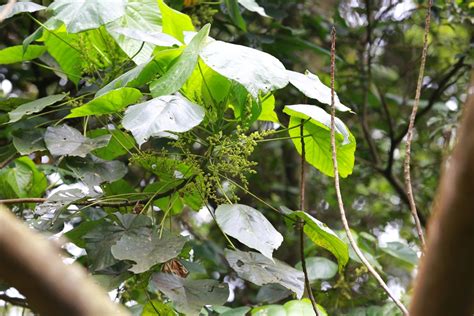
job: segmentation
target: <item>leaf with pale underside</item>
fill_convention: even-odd
[[[53,95],[45,97],[29,102],[23,104],[18,107],[9,113],[10,123],[19,121],[23,116],[30,115],[41,111],[48,106],[60,101],[67,95],[64,94],[60,94],[56,95]]]
[[[143,103],[131,106],[126,111],[122,123],[124,128],[131,131],[138,144],[141,145],[151,137],[160,137],[177,138],[173,133],[179,133],[188,131],[199,124],[203,119],[205,115],[204,109],[200,106],[189,101],[183,97],[178,95],[169,95],[156,98]]]
[[[95,149],[103,147],[107,145],[112,135],[105,135],[92,139],[85,137],[77,130],[67,125],[56,126],[49,126],[46,131],[44,138],[46,146],[52,155],[59,156],[72,156],[85,157],[90,152]]]
[[[244,244],[249,247],[257,250],[268,258],[272,259],[272,253],[282,244],[283,237],[261,213],[252,207],[240,204],[224,204],[218,206],[215,212],[216,222],[225,233],[237,239]]]
[[[235,270],[240,277],[257,285],[261,285],[273,283],[277,283],[295,292],[298,298],[302,297],[304,290],[304,276],[302,272],[295,269],[285,263],[275,259],[274,261],[256,252],[249,252],[226,250],[225,253],[225,257],[232,269]]]

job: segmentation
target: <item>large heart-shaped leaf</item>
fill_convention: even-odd
[[[338,265],[332,261],[326,258],[322,257],[306,257],[306,264],[308,272],[308,277],[311,282],[322,279],[321,280],[330,279],[336,275],[338,271]],[[296,268],[302,271],[302,265],[300,261],[296,266]]]
[[[200,56],[208,66],[222,75],[243,85],[254,98],[257,98],[259,92],[265,94],[271,91],[285,87],[288,83],[288,75],[286,70],[282,63],[274,57],[258,50],[243,46],[219,41],[215,41],[206,45],[202,50]]]
[[[74,157],[66,159],[66,164],[76,177],[86,184],[92,187],[92,186],[99,185],[105,182],[114,182],[124,177],[127,173],[128,169],[124,163],[120,161],[106,161],[93,156],[89,158],[84,158]]]
[[[75,156],[84,157],[93,150],[107,145],[112,135],[105,135],[92,139],[85,137],[77,130],[67,125],[62,125],[56,127],[50,125],[47,129],[44,138],[46,146],[52,155],[63,156]]]
[[[142,96],[141,92],[139,90],[132,88],[124,87],[114,90],[110,91],[102,95],[79,107],[73,109],[69,115],[65,118],[73,118],[86,116],[93,115],[99,115],[115,113],[120,111],[129,105],[137,102]]]
[[[248,247],[253,248],[259,251],[268,258],[272,259],[272,253],[282,244],[283,237],[259,211],[248,206],[240,204],[224,204],[218,206],[215,212],[216,222],[225,233],[237,239]]]
[[[198,105],[190,102],[181,96],[175,95],[170,95],[153,99],[144,103],[131,106],[126,110],[122,123],[125,129],[130,130],[140,146],[152,136],[161,137],[167,137],[176,138],[172,132],[178,133],[187,131],[198,125],[203,119],[205,114],[204,109]]]
[[[19,153],[23,155],[28,155],[32,153],[37,151],[41,151],[46,149],[44,141],[44,129],[34,128],[30,129],[24,129],[18,130],[13,132],[13,144]]]
[[[25,156],[15,160],[15,166],[11,168],[5,168],[0,171],[0,195],[7,198],[24,197],[39,197],[43,195],[47,187],[47,181],[45,175],[39,171],[34,162],[29,158]]]
[[[29,102],[23,104],[18,107],[9,113],[10,123],[19,121],[23,116],[33,114],[41,111],[48,106],[60,101],[67,95],[64,94],[60,94],[56,95],[53,95],[45,97]]]
[[[10,64],[17,63],[30,60],[35,59],[42,55],[46,51],[46,47],[37,45],[32,45],[28,46],[27,50],[23,52],[23,47],[20,45],[16,46],[11,46],[7,48],[0,50],[0,64]]]
[[[150,281],[149,286],[152,290],[162,292],[171,300],[172,300],[177,311],[186,315],[197,316],[204,305],[221,305],[225,303],[229,295],[229,291],[228,284],[224,283],[220,283],[216,280],[197,280],[185,279],[172,274],[162,273],[154,273]]]
[[[305,104],[285,106],[283,111],[290,115],[289,133],[298,152],[301,154],[302,150],[301,141],[301,136],[304,136],[305,148],[305,157],[306,161],[325,174],[329,176],[334,176],[334,171],[332,159],[332,154],[330,134],[330,122],[331,118],[329,114],[317,106]],[[342,121],[337,118],[335,119],[336,136],[337,158],[340,177],[346,177],[351,174],[354,166],[356,142],[354,137]],[[299,127],[297,127],[304,122],[302,135]]]
[[[111,249],[113,256],[120,260],[130,260],[136,262],[129,270],[135,273],[142,273],[147,271],[153,266],[159,263],[163,263],[178,256],[187,240],[184,236],[175,236],[170,233],[167,233],[160,237],[159,233],[153,230],[149,230],[139,235],[123,235]]]
[[[288,71],[290,83],[308,97],[316,100],[327,105],[331,105],[331,89],[320,81],[320,79],[316,75],[312,73],[307,70],[305,74],[300,73],[292,71]],[[346,111],[351,111],[351,109],[341,103],[336,93],[335,96],[335,106],[337,110],[345,112]]]
[[[25,1],[26,2],[15,2],[8,13],[2,18],[7,19],[17,14],[27,12],[31,13],[34,12],[46,9],[46,7],[33,2],[29,2]],[[6,5],[1,5],[0,8],[0,12],[4,12]]]
[[[304,232],[315,244],[328,250],[335,256],[338,261],[340,272],[342,270],[348,261],[349,257],[349,252],[347,244],[336,235],[328,226],[305,212],[301,211],[296,211],[291,213],[291,216],[297,217],[305,221]]]
[[[140,40],[134,39],[116,31],[124,28],[148,33],[161,32],[162,17],[156,0],[128,0],[126,6],[124,15],[118,19],[106,25],[108,31],[125,53],[137,64],[143,64],[148,60],[152,53],[155,45]]]
[[[76,33],[90,29],[99,28],[99,27],[119,18],[125,14],[125,10],[126,0],[56,0],[48,7],[53,10],[55,14],[55,19],[62,21],[66,26],[69,33]]]
[[[232,269],[236,271],[240,277],[257,285],[262,285],[272,283],[277,283],[295,292],[298,298],[302,297],[304,290],[304,277],[303,272],[297,270],[288,265],[287,264],[276,259],[272,260],[256,252],[249,252],[226,250],[225,253],[225,257]]]
[[[157,80],[153,81],[150,86],[150,91],[154,97],[171,94],[179,90],[190,76],[197,64],[199,53],[206,41],[211,25],[207,24],[195,35],[187,47],[183,51],[174,64],[168,69],[166,73]]]

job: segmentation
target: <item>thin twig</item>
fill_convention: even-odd
[[[432,0],[428,0],[428,6],[425,20],[424,39],[421,60],[420,69],[417,84],[415,98],[413,108],[410,117],[406,142],[406,149],[404,165],[404,173],[406,189],[409,200],[411,212],[414,220],[418,236],[421,242],[422,250],[425,248],[425,240],[422,227],[417,212],[411,179],[410,163],[411,159],[411,145],[413,138],[413,134],[417,110],[418,109],[423,81],[428,45],[428,38],[430,26],[431,14]]]
[[[0,13],[0,23],[4,21],[6,17],[10,14],[13,9],[14,6],[17,1],[15,0],[9,0],[7,4],[6,4],[4,8]]]
[[[304,250],[304,221],[300,219],[297,223],[297,226],[299,230],[300,246],[300,253],[302,268],[304,275],[305,283],[309,299],[310,299],[312,306],[316,316],[320,316],[319,315],[317,307],[317,303],[312,291],[307,269]],[[306,174],[305,165],[305,144],[303,135],[304,133],[304,128],[303,124],[304,120],[301,120],[300,131],[301,138],[301,142],[300,181],[299,190],[300,188],[300,203],[299,207],[300,211],[304,211],[305,207],[305,178]]]
[[[88,205],[92,204],[96,206],[113,207],[129,206],[133,206],[139,203],[148,203],[150,200],[150,198],[146,198],[142,199],[138,199],[128,200],[118,202],[96,201],[76,201],[70,204],[79,205]],[[16,199],[8,199],[0,200],[0,204],[3,204],[7,205],[11,204],[32,203],[42,203],[47,202],[47,198],[18,198]],[[192,176],[188,181],[184,181],[175,187],[162,193],[154,194],[153,196],[153,200],[168,196],[179,190],[183,188],[190,182],[194,180],[195,176]]]
[[[336,34],[336,30],[333,25],[331,32],[331,136],[332,158],[334,170],[334,179],[336,194],[342,222],[348,239],[350,244],[359,258],[383,289],[404,314],[404,315],[408,315],[408,311],[401,301],[392,294],[384,281],[372,265],[368,261],[358,246],[351,232],[346,216],[340,188],[338,169],[336,144],[335,135],[335,99],[334,88],[335,66],[335,56]]]

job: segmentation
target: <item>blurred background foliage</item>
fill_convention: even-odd
[[[352,175],[342,180],[341,184],[350,222],[361,246],[388,281],[389,286],[400,296],[408,297],[415,270],[419,248],[403,182],[404,139],[413,100],[420,61],[426,5],[425,1],[403,0],[338,0],[259,0],[269,17],[263,17],[240,7],[236,0],[208,1],[173,0],[168,2],[175,8],[189,14],[197,27],[212,21],[211,37],[260,49],[277,57],[290,69],[315,72],[325,84],[329,84],[330,46],[330,28],[334,24],[337,30],[337,54],[336,89],[342,102],[356,112],[339,114],[357,139],[356,164]],[[429,220],[443,161],[455,142],[457,125],[466,95],[473,58],[473,2],[459,0],[434,1],[428,56],[412,151],[412,176],[417,205],[424,226]],[[397,313],[391,304],[386,304],[386,295],[356,260],[351,260],[342,277],[330,272],[313,278],[313,287],[318,303],[325,307],[330,315],[393,315]],[[249,188],[252,193],[277,207],[297,208],[299,199],[298,181],[300,159],[291,141],[261,142],[251,158],[258,163],[256,174],[250,176]],[[34,63],[0,66],[0,97],[14,96],[28,98],[45,97],[72,84]],[[185,210],[180,217],[179,223],[199,237],[193,246],[196,257],[203,258],[200,266],[189,265],[187,270],[196,275],[228,274],[221,252],[225,244],[219,232],[206,215]],[[306,206],[307,211],[335,230],[342,230],[332,180],[308,166]],[[288,298],[288,292],[278,287],[264,286],[261,290],[249,283],[245,283],[231,273],[225,277],[233,280],[234,299],[231,305],[236,307],[249,304],[283,302]],[[26,15],[18,15],[0,24],[0,48],[21,44],[25,37],[35,31],[37,24]],[[296,230],[275,218],[271,220],[285,237],[284,243],[274,256],[296,266],[299,260],[295,250],[298,243]],[[309,102],[291,86],[277,92],[277,112],[283,125],[287,125],[288,117],[281,113],[284,105]],[[146,301],[143,280],[137,277],[122,292],[121,300]],[[323,257],[335,262],[331,254],[308,244],[305,253],[309,257]],[[241,193],[241,203],[255,206],[262,211],[268,208],[250,195]],[[315,267],[331,269],[331,264],[320,259],[313,259]],[[0,129],[0,145],[5,145],[10,136]],[[8,152],[0,152],[0,161],[8,158]],[[40,21],[43,13],[33,13]],[[50,1],[35,1],[47,6]],[[36,157],[36,162],[41,165],[41,157]]]

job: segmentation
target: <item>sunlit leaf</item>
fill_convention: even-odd
[[[331,106],[331,89],[320,81],[320,79],[316,75],[312,73],[307,70],[305,74],[300,73],[292,71],[288,71],[290,83],[303,93],[305,95],[310,98],[315,99],[320,102]],[[351,111],[351,109],[341,103],[336,93],[335,96],[335,105],[336,109],[343,112],[347,111]]]
[[[204,305],[221,305],[225,303],[229,295],[229,291],[228,284],[224,283],[220,283],[216,280],[197,280],[185,279],[172,274],[162,273],[153,274],[149,284],[149,288],[155,291],[160,291],[166,295],[174,304],[176,310],[183,314],[192,316],[195,315],[197,316]]]
[[[99,28],[99,27],[119,18],[125,14],[125,10],[126,0],[56,0],[48,7],[54,11],[54,17],[58,20],[63,21],[69,33],[76,33],[90,29]]]
[[[118,112],[122,110],[129,105],[137,102],[142,96],[141,92],[139,90],[132,88],[123,87],[115,90],[110,91],[102,95],[79,107],[72,109],[70,114],[65,118],[71,118],[87,116],[92,115],[98,115],[109,114]]]
[[[243,85],[254,98],[257,98],[259,92],[265,94],[273,90],[285,87],[288,83],[288,75],[286,70],[281,62],[273,56],[255,49],[239,45],[219,41],[215,41],[206,45],[200,54],[200,56],[207,65],[222,75]]]
[[[7,19],[17,14],[28,12],[30,13],[35,12],[46,9],[46,7],[33,2],[26,1],[24,2],[15,2],[8,13],[2,18]],[[1,5],[0,8],[0,12],[4,12],[6,5]]]
[[[255,12],[262,16],[268,17],[268,16],[265,12],[264,8],[259,5],[258,4],[255,0],[238,0],[239,4],[240,4],[248,10],[250,11]]]
[[[302,150],[301,143],[301,135],[304,136],[305,148],[305,160],[323,173],[329,176],[334,175],[330,134],[330,122],[331,118],[329,114],[317,106],[305,104],[295,105],[285,106],[283,111],[290,115],[289,133],[298,152],[301,154]],[[356,142],[354,137],[342,121],[336,118],[335,123],[338,170],[341,177],[346,177],[352,173],[354,165],[355,156]],[[304,122],[302,135],[299,126]]]
[[[138,144],[141,145],[153,136],[158,137],[169,137],[173,138],[177,137],[173,133],[178,133],[187,131],[198,125],[203,119],[205,114],[204,109],[198,105],[192,103],[180,96],[176,95],[159,97],[143,103],[131,106],[126,111],[122,123],[125,129],[131,131]]]
[[[98,148],[92,151],[94,155],[102,159],[108,160],[112,160],[124,155],[128,153],[130,149],[135,146],[135,142],[132,136],[120,130],[116,129],[112,130],[102,129],[96,129],[88,132],[87,136],[94,139],[94,138],[110,134],[111,136],[109,143],[104,147]]]
[[[303,295],[304,287],[304,276],[302,272],[295,269],[283,262],[276,259],[272,260],[256,252],[249,252],[226,250],[225,255],[226,259],[233,270],[235,270],[240,277],[257,285],[261,285],[273,283],[277,283],[287,288],[296,293],[299,298]]]
[[[5,168],[0,170],[0,195],[7,198],[24,197],[41,197],[45,192],[47,185],[47,181],[45,175],[39,171],[34,162],[29,158],[25,156],[19,158],[14,161],[14,166],[11,168]]]
[[[176,92],[181,88],[192,73],[197,63],[199,54],[206,41],[211,26],[207,23],[193,38],[187,47],[183,51],[176,61],[159,79],[152,82],[150,86],[150,91],[154,97],[171,94]]]
[[[189,16],[185,14],[175,10],[166,5],[163,0],[158,0],[159,7],[162,14],[163,24],[163,32],[172,36],[179,40],[179,41],[184,42],[184,31],[194,31],[195,29]]]
[[[223,204],[218,206],[215,212],[216,222],[225,233],[237,239],[244,244],[249,247],[257,250],[268,258],[272,259],[272,253],[280,246],[283,241],[283,237],[272,225],[265,217],[262,213],[248,206],[240,204]]]
[[[35,59],[42,55],[46,51],[46,47],[37,45],[30,45],[27,50],[23,53],[23,47],[20,45],[16,46],[11,46],[0,50],[0,64],[4,65],[5,64],[12,64]]]

